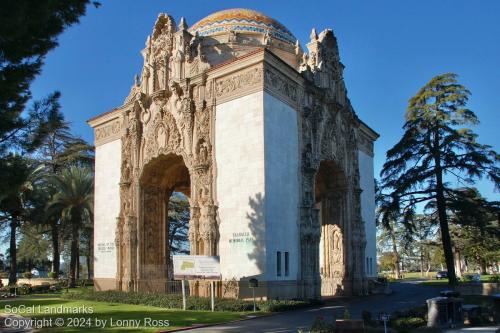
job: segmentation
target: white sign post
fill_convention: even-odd
[[[186,297],[185,286],[185,282],[184,278],[181,282],[182,291],[183,305],[183,309],[185,312],[186,308]]]
[[[379,320],[384,322],[384,332],[387,333],[387,322],[388,322],[390,317],[387,313],[383,312],[379,313]]]
[[[215,304],[215,285],[213,281],[221,279],[220,266],[220,260],[219,256],[181,255],[173,255],[174,280],[182,280],[183,309],[186,310],[185,280],[200,280],[198,279],[213,280],[210,282],[211,304],[211,308],[214,312]]]
[[[214,281],[211,281],[211,286],[210,284],[211,290],[211,309],[212,313],[214,311],[215,303],[215,297],[214,293],[215,295]]]

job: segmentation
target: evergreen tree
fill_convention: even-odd
[[[189,254],[188,242],[189,217],[189,203],[187,199],[182,193],[174,192],[171,197],[168,204],[168,208],[169,244],[168,243],[171,254]]]
[[[452,195],[453,200],[450,200],[449,209],[451,213],[450,220],[456,227],[452,229],[452,233],[454,240],[455,248],[462,253],[468,262],[473,261],[477,263],[482,274],[486,274],[488,264],[500,261],[500,230],[499,226],[500,208],[500,202],[495,201],[491,202],[482,197],[476,188],[462,188],[455,191]]]
[[[435,76],[409,101],[402,139],[387,152],[387,160],[381,173],[383,189],[388,196],[384,204],[384,208],[388,218],[395,212],[402,215],[407,226],[411,225],[415,215],[416,207],[419,203],[427,203],[426,207],[436,216],[439,224],[450,286],[457,284],[451,240],[448,223],[448,197],[452,190],[446,181],[447,177],[455,177],[463,183],[470,184],[485,176],[494,182],[496,188],[500,188],[500,174],[498,166],[499,156],[489,146],[478,143],[476,134],[468,126],[477,124],[478,120],[474,112],[465,107],[471,94],[465,87],[457,82],[457,75],[450,73]]]
[[[27,223],[21,227],[21,238],[18,244],[17,254],[18,266],[24,266],[24,271],[30,271],[34,268],[46,270],[44,266],[48,263],[48,256],[50,248],[50,242],[43,234],[35,224]]]
[[[17,281],[17,232],[22,223],[29,221],[30,209],[32,205],[31,198],[34,188],[41,177],[44,168],[40,166],[35,162],[27,159],[18,155],[11,154],[5,160],[4,166],[8,172],[0,175],[0,223],[9,225],[10,238],[9,245],[10,266],[9,277],[9,285],[14,285]]]
[[[37,115],[22,116],[27,101],[31,98],[30,85],[33,80],[40,72],[45,57],[48,52],[57,46],[57,37],[68,27],[78,22],[80,17],[85,14],[87,6],[91,1],[83,0],[2,0],[0,5],[0,157],[4,156],[15,144],[24,144],[27,138],[25,134],[28,129],[37,123]]]

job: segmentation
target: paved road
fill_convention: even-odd
[[[330,321],[334,317],[341,318],[346,307],[351,314],[352,318],[361,318],[361,312],[366,309],[375,315],[382,311],[389,313],[394,311],[413,307],[424,304],[426,299],[438,296],[443,287],[438,287],[422,286],[416,283],[407,283],[392,283],[391,286],[393,293],[389,295],[375,295],[364,297],[345,299],[340,298],[329,301],[325,306],[300,310],[292,311],[266,317],[209,327],[189,330],[186,332],[203,333],[234,332],[260,332],[273,333],[296,332],[301,328],[309,328],[316,317],[321,316]]]

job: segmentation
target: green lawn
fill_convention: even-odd
[[[433,278],[421,283],[423,284],[421,285],[429,285],[433,286],[440,285],[447,285],[448,283],[448,279],[438,279],[440,280],[435,279],[435,272],[434,275],[431,275],[429,276]],[[485,274],[480,276],[481,282],[487,282],[485,283],[491,282],[493,282],[489,280],[492,275]],[[467,281],[460,281],[463,283]],[[473,283],[475,282],[470,282]]]
[[[61,299],[59,295],[37,295],[21,297],[15,300],[0,300],[0,312],[6,313],[15,307],[23,306],[30,309],[34,308],[34,314],[21,313],[21,315],[35,319],[51,319],[54,324],[57,317],[64,319],[64,327],[50,328],[42,329],[41,332],[89,332],[89,326],[94,331],[99,327],[95,324],[99,322],[106,327],[97,331],[102,332],[156,332],[160,330],[170,330],[195,324],[215,324],[243,318],[246,313],[226,312],[192,311],[173,310],[147,306],[71,300]],[[83,310],[85,306],[87,313],[65,314],[53,313],[63,308],[66,312],[79,308]],[[78,324],[71,318],[83,318],[78,320],[82,327],[68,327],[69,323]],[[147,324],[159,320],[165,321],[152,326]],[[139,327],[135,326],[135,321],[139,321]],[[93,309],[91,315],[89,309]]]

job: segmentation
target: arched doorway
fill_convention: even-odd
[[[139,230],[138,267],[139,271],[138,290],[167,292],[167,280],[172,276],[170,260],[171,252],[169,238],[168,210],[170,200],[175,193],[181,193],[189,198],[191,186],[190,173],[181,156],[173,154],[159,156],[153,159],[144,166],[140,179],[139,193],[141,212],[140,211]]]
[[[347,242],[346,235],[347,220],[346,201],[347,184],[345,175],[343,171],[334,161],[327,160],[321,162],[315,178],[315,208],[318,210],[319,222],[321,226],[321,234],[319,246],[319,269],[321,277],[321,296],[329,296],[341,294],[343,291],[345,273],[346,253],[346,246]]]

